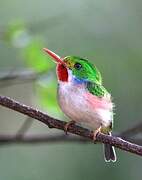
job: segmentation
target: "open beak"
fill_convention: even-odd
[[[46,48],[43,48],[43,50],[47,53],[53,58],[55,62],[65,65],[65,63],[63,62],[61,57],[60,57],[50,50]]]

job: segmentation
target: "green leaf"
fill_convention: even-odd
[[[27,31],[25,23],[22,21],[14,21],[12,22],[8,25],[6,30],[5,33],[4,37],[6,37],[4,39],[11,42],[14,41],[12,40],[16,38],[14,37],[16,37],[20,34],[22,33],[20,32],[26,32]]]
[[[56,99],[57,95],[56,96],[57,92],[57,82],[54,78],[50,76],[49,78],[38,81],[38,83],[36,85],[36,94],[38,98],[39,102],[42,106],[48,110],[55,112],[59,111],[59,107],[57,101],[57,97]]]
[[[35,41],[35,39],[31,41],[26,48],[23,49],[24,57],[27,67],[28,66],[32,68],[37,72],[43,72],[47,71],[56,65],[54,64],[49,56],[47,56],[43,50],[44,45],[41,41],[36,39]]]

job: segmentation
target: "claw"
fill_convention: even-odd
[[[101,126],[93,132],[93,140],[95,144],[96,142],[96,138],[98,133],[101,132]]]
[[[70,125],[74,125],[75,123],[76,122],[72,120],[72,121],[67,122],[65,126],[64,127],[65,134],[67,135],[67,132]]]

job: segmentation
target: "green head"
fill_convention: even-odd
[[[99,84],[103,83],[102,82],[101,74],[100,73],[96,67],[91,63],[87,60],[79,57],[73,56],[68,56],[64,58],[63,61],[66,65],[66,67],[70,69],[72,71],[72,75],[76,77],[77,79],[81,80],[85,80],[97,82]]]
[[[94,82],[98,84],[102,84],[102,78],[100,73],[98,69],[91,63],[87,60],[79,57],[73,56],[68,56],[64,58],[61,58],[57,55],[51,51],[45,48],[43,49],[58,63],[57,68],[57,73],[59,80],[67,81],[68,76],[68,72],[71,71],[73,76],[77,79],[80,80],[84,80]]]

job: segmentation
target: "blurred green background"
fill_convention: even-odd
[[[55,66],[51,61],[51,59],[42,52],[42,47],[47,47],[61,56],[72,55],[76,55],[87,58],[93,61],[102,73],[105,87],[111,92],[116,104],[114,130],[116,132],[120,132],[142,121],[142,103],[141,99],[142,85],[141,81],[142,73],[141,69],[142,65],[142,1],[138,0],[119,0],[115,1],[111,0],[96,0],[92,1],[86,0],[74,0],[70,1],[62,0],[58,1],[52,0],[27,0],[23,1],[19,0],[6,0],[0,2],[0,76],[9,75],[15,72],[23,72],[23,69],[31,69],[38,73],[38,81],[33,80],[26,82],[21,77],[20,83],[15,83],[15,81],[2,81],[0,84],[0,93],[11,97],[21,102],[44,110],[54,117],[65,119],[63,115],[59,110],[56,100],[56,87]],[[0,146],[0,180],[42,180],[46,179],[55,180],[69,180],[76,179],[80,180],[109,179],[113,179],[117,180],[121,179],[137,180],[141,179],[142,174],[141,169],[142,165],[142,161],[141,157],[117,150],[118,161],[115,163],[104,163],[101,145],[68,143],[46,144],[35,145],[10,145]],[[0,134],[15,134],[25,120],[25,116],[1,107],[0,114]],[[39,122],[34,121],[27,134],[52,134],[60,133],[60,131],[49,129]]]

